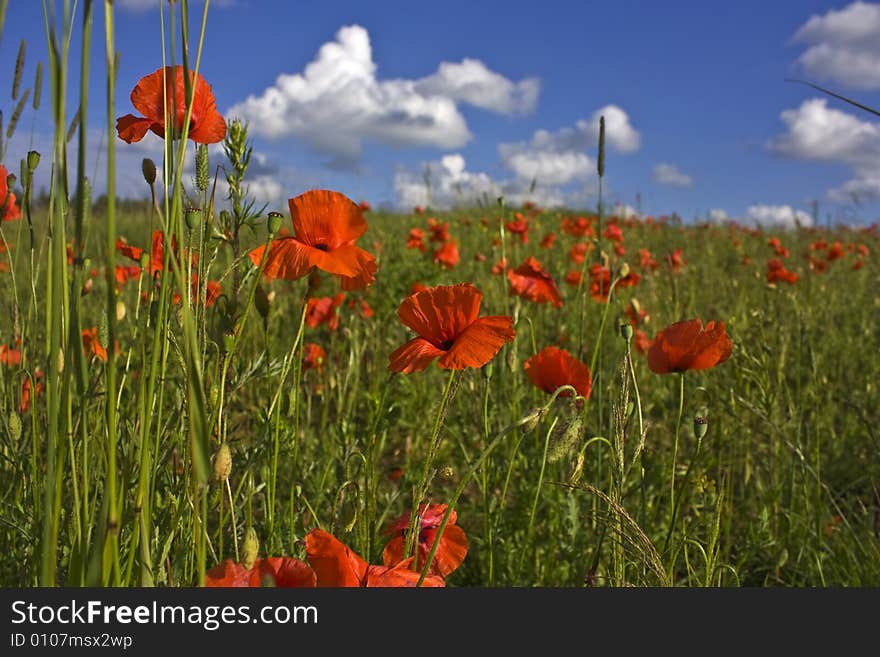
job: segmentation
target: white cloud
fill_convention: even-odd
[[[503,165],[521,181],[530,182],[534,180],[546,186],[563,186],[575,181],[583,181],[594,175],[596,168],[595,161],[583,151],[597,148],[599,133],[599,117],[605,116],[605,138],[608,147],[623,153],[638,151],[640,144],[640,136],[630,123],[627,113],[617,106],[608,105],[593,113],[591,120],[579,119],[573,127],[566,127],[554,132],[539,130],[534,133],[530,141],[499,144],[498,151]]]
[[[727,212],[723,209],[717,208],[712,208],[707,213],[707,220],[714,223],[723,223],[728,221],[729,217]]]
[[[593,192],[588,186],[566,191],[557,186],[538,183],[532,185],[530,181],[515,178],[498,180],[483,172],[467,172],[464,158],[458,153],[445,156],[439,161],[427,163],[418,171],[402,169],[395,174],[394,185],[397,206],[402,209],[410,209],[415,206],[444,209],[456,206],[476,205],[482,203],[495,203],[498,197],[504,197],[506,203],[517,206],[528,200],[544,207],[576,207],[584,204]]]
[[[318,154],[329,156],[331,166],[353,168],[359,159],[366,140],[398,147],[429,146],[449,149],[462,147],[473,137],[456,103],[464,101],[502,114],[533,109],[538,93],[538,83],[533,78],[514,83],[488,69],[480,61],[467,59],[459,64],[442,63],[435,74],[419,80],[398,79],[378,80],[368,31],[360,25],[343,26],[337,33],[335,40],[324,44],[302,73],[281,74],[272,87],[233,106],[226,114],[248,120],[254,133],[275,141],[290,137],[301,139]]]
[[[832,10],[823,15],[814,15],[797,30],[792,41],[812,44],[796,61],[808,74],[859,89],[880,89],[880,9],[880,4],[860,2],[854,2],[840,10]]]
[[[692,177],[680,171],[675,165],[667,163],[659,163],[653,169],[653,176],[656,181],[662,184],[678,187],[691,187],[693,183]]]
[[[767,228],[773,227],[782,228],[793,228],[799,225],[806,227],[812,226],[813,222],[812,217],[807,213],[801,210],[797,210],[787,205],[752,205],[747,208],[746,221]]]
[[[840,163],[850,167],[855,177],[827,193],[831,198],[838,201],[851,201],[855,196],[864,199],[880,199],[880,180],[877,173],[880,169],[880,124],[863,120],[840,110],[828,108],[826,98],[805,100],[799,108],[782,111],[781,118],[788,128],[787,132],[770,140],[767,145],[770,151],[782,156],[801,160]]]
[[[527,78],[516,83],[488,69],[482,61],[466,58],[460,63],[441,62],[436,73],[415,82],[415,91],[424,96],[441,96],[503,114],[528,113],[535,109],[540,89],[540,81],[536,78]]]

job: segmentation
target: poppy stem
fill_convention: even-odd
[[[677,459],[681,423],[683,412],[685,387],[684,382],[684,372],[679,372],[679,405],[674,440],[672,459],[671,477],[670,486],[670,524],[667,535],[666,544],[667,546],[672,532],[676,514],[675,495],[675,486]]]
[[[417,528],[420,506],[425,495],[431,478],[431,470],[440,442],[440,431],[447,412],[449,403],[455,392],[458,370],[451,370],[446,383],[434,423],[422,474],[418,485],[414,490],[414,498],[409,527],[407,557],[415,556],[414,569],[418,567],[418,559],[417,548],[419,533]]]

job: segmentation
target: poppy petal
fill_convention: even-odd
[[[264,276],[269,279],[279,278],[289,280],[295,280],[309,273],[314,265],[310,256],[315,250],[293,238],[277,238],[269,244],[269,251],[263,272]],[[267,247],[263,245],[253,250],[249,253],[250,260],[258,267],[263,256],[263,250]]]
[[[303,247],[309,250],[308,256],[312,264],[325,272],[349,278],[360,279],[365,276],[372,280],[371,275],[366,272],[367,263],[374,262],[372,256],[365,251],[350,243],[328,251],[319,250],[303,244]]]
[[[457,525],[447,524],[442,535],[429,572],[445,578],[459,567],[463,562],[467,554],[468,548],[467,538],[463,529]],[[420,546],[420,563],[424,563],[436,538],[437,529],[424,531],[424,544]]]
[[[222,563],[207,571],[205,575],[205,587],[246,587],[250,586],[249,580],[251,573],[242,565],[227,559]]]
[[[225,120],[217,111],[213,106],[206,114],[200,116],[198,122],[190,132],[188,136],[192,140],[197,143],[206,144],[211,144],[219,142],[225,138],[227,128]]]
[[[515,337],[516,333],[513,327],[513,322],[511,316],[488,316],[477,319],[458,336],[452,346],[438,361],[438,365],[443,369],[451,369],[458,370],[470,367],[481,367],[490,361],[498,353],[505,342],[512,341]]]
[[[727,360],[732,353],[732,342],[726,334],[723,322],[710,321],[699,336],[687,362],[687,370],[701,370],[711,368]]]
[[[421,337],[416,337],[394,351],[390,356],[389,370],[396,372],[410,373],[425,370],[437,357],[444,356],[445,352],[435,346],[427,340]]]
[[[133,106],[146,117],[156,122],[164,123],[164,78],[166,74],[170,77],[174,73],[172,66],[159,69],[140,79],[132,91],[130,97]],[[169,88],[173,84],[173,80],[169,80]]]
[[[290,211],[296,237],[307,244],[316,247],[323,246],[329,250],[336,249],[343,245],[352,243],[367,231],[367,224],[358,205],[341,193],[329,190],[310,190],[288,201]]]
[[[319,529],[314,529],[307,534],[305,539],[306,543],[307,559],[310,565],[315,570],[317,586],[326,587],[358,587],[367,574],[367,562],[335,537],[327,532]]]
[[[415,587],[421,577],[421,573],[410,569],[413,559],[410,558],[392,567],[373,565],[369,566],[365,578],[365,586],[370,587]],[[422,587],[445,587],[445,582],[440,576],[427,575],[422,583]]]
[[[137,117],[131,114],[128,114],[117,119],[116,126],[119,138],[128,143],[138,142],[144,137],[151,127],[154,122],[148,118]]]
[[[316,575],[313,569],[301,561],[291,557],[269,557],[260,560],[250,572],[250,586],[259,587],[263,585],[264,578],[270,578],[276,587],[316,587]]]
[[[437,286],[411,295],[404,300],[398,310],[398,316],[401,322],[421,336],[431,341],[437,346],[454,339],[477,319],[483,294],[471,284],[465,283],[451,286]]]

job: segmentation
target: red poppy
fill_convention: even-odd
[[[409,232],[406,244],[406,249],[417,249],[423,253],[429,248],[423,243],[424,231],[420,228],[412,228]]]
[[[457,513],[453,510],[441,537],[428,573],[445,578],[459,567],[465,558],[468,550],[468,544],[466,535],[462,528],[456,525]],[[436,538],[438,529],[448,508],[446,504],[425,504],[420,505],[417,521],[420,525],[418,541],[418,558],[416,562],[419,567],[423,567]],[[383,561],[386,566],[391,566],[403,561],[410,520],[410,513],[405,513],[386,528],[385,533],[393,536],[383,551]]]
[[[130,266],[116,265],[115,270],[115,280],[118,288],[125,284],[130,280],[138,277],[142,271],[139,266]]]
[[[768,260],[767,281],[769,283],[774,283],[778,281],[783,281],[794,285],[798,279],[798,274],[790,271],[785,268],[780,260],[776,259]]]
[[[515,269],[508,269],[507,274],[511,289],[511,293],[536,303],[549,303],[558,308],[563,306],[563,301],[559,291],[553,279],[547,272],[543,270],[539,262],[535,258],[530,256],[525,262]]]
[[[819,273],[824,273],[827,269],[827,261],[811,256],[809,258],[809,265],[810,269]]]
[[[590,295],[596,302],[603,303],[607,303],[609,298],[611,283],[611,273],[609,269],[597,263],[590,268],[591,283],[590,286]]]
[[[425,213],[425,209],[420,206],[415,206],[413,211],[417,214],[422,215]]]
[[[649,250],[643,248],[639,249],[640,261],[640,266],[644,269],[656,270],[659,266],[659,264],[652,256]]]
[[[674,272],[677,273],[681,270],[686,263],[683,257],[681,248],[677,248],[666,256],[666,260]]]
[[[389,367],[391,371],[409,373],[424,370],[439,356],[438,366],[443,369],[461,370],[470,367],[481,367],[490,361],[500,350],[504,343],[514,340],[513,319],[509,316],[494,316],[478,317],[482,293],[471,284],[466,283],[450,286],[438,286],[411,295],[402,302],[398,310],[398,317],[403,324],[415,331],[419,335],[391,353]]]
[[[572,385],[580,396],[588,399],[591,391],[591,375],[589,367],[570,354],[568,351],[555,346],[549,346],[544,348],[525,362],[524,367],[526,373],[533,384],[549,394],[553,394],[558,387],[565,385]],[[566,389],[560,396],[571,397],[572,393]]]
[[[373,282],[377,268],[374,256],[355,245],[355,241],[367,231],[367,224],[359,207],[343,194],[328,190],[311,190],[288,200],[295,236],[277,238],[270,243],[263,275],[269,279],[280,278],[290,280],[298,279],[308,274],[316,268],[340,277],[343,289],[350,290],[362,288]],[[250,251],[250,257],[255,266],[259,266],[266,244]]]
[[[359,308],[361,317],[367,319],[374,315],[374,311],[367,301],[362,299],[351,299],[348,304],[349,309],[354,309]]]
[[[145,116],[139,117],[130,114],[120,117],[116,124],[119,137],[128,143],[140,141],[149,129],[163,139],[165,135],[165,106],[173,115],[174,125],[173,138],[181,137],[187,108],[183,66],[161,68],[139,80],[130,97],[135,108]],[[222,141],[226,135],[226,122],[216,109],[216,102],[210,87],[201,75],[195,76],[193,71],[189,71],[193,97],[188,134],[188,138],[197,143],[210,144]]]
[[[339,326],[339,316],[337,309],[342,303],[345,297],[345,293],[339,293],[333,297],[309,298],[306,313],[306,323],[309,327],[316,328],[322,324],[326,323],[330,331],[335,331]]]
[[[864,261],[862,260],[856,260],[853,265],[852,270],[857,270],[861,269],[864,265]]]
[[[827,248],[827,244],[824,239],[820,239],[808,245],[810,250],[823,250]]]
[[[20,218],[20,210],[16,204],[16,197],[8,187],[7,179],[9,174],[5,166],[0,165],[0,218],[3,221],[10,221]]]
[[[650,321],[650,315],[634,297],[627,306],[624,311],[630,320],[630,324],[634,327],[637,327]]]
[[[255,560],[253,567],[248,569],[243,565],[227,560],[206,572],[205,587],[259,587],[263,586],[286,587],[316,587],[316,575],[312,568],[300,560],[290,557],[269,557]]]
[[[829,247],[826,256],[828,261],[832,261],[841,258],[845,255],[843,247],[840,241],[835,241],[833,245]]]
[[[614,245],[613,249],[616,255],[622,257],[626,254],[625,248],[623,245],[619,243]]]
[[[623,235],[622,231],[618,225],[614,224],[609,224],[603,233],[603,236],[611,240],[620,243],[623,239]]]
[[[869,255],[870,251],[868,247],[866,245],[862,244],[857,244],[856,249],[860,255],[867,257]]]
[[[566,275],[564,279],[567,284],[574,286],[578,286],[583,278],[581,271],[569,271]]]
[[[492,267],[492,274],[497,276],[506,270],[508,266],[508,261],[506,258],[502,258]]]
[[[779,248],[781,245],[781,240],[777,237],[772,237],[768,242],[768,246],[775,249]]]
[[[365,213],[371,211],[371,205],[368,201],[364,200],[361,200],[358,205],[361,210],[361,211]]]
[[[434,217],[429,217],[427,221],[431,235],[429,239],[432,242],[446,242],[450,239],[448,222],[439,223]]]
[[[649,336],[642,329],[635,329],[633,341],[637,352],[642,354],[647,353],[650,348],[652,342]]]
[[[315,343],[309,343],[304,346],[302,370],[315,369],[319,371],[323,371],[323,367],[326,360],[326,352],[321,346]]]
[[[561,229],[565,232],[576,237],[580,237],[595,236],[595,231],[591,225],[591,219],[582,216],[574,219],[569,217],[562,218]]]
[[[433,257],[433,261],[438,264],[447,269],[451,269],[460,262],[460,258],[458,246],[456,241],[452,240],[447,242],[434,253]]]
[[[631,270],[626,275],[619,278],[616,287],[632,287],[636,286],[640,282],[641,276],[637,273]]]
[[[557,236],[554,232],[550,232],[545,235],[539,245],[542,248],[551,248],[555,242]]]
[[[319,529],[313,529],[305,536],[307,559],[316,574],[317,587],[415,587],[420,577],[420,573],[410,569],[412,558],[391,566],[371,565],[335,537],[327,532]],[[421,585],[427,587],[445,587],[444,578],[434,575],[427,575]]]
[[[8,366],[16,366],[20,365],[22,356],[20,350],[11,347],[5,344],[0,345],[0,362]]]
[[[21,397],[21,401],[19,405],[19,412],[24,413],[30,409],[31,401],[31,377],[25,376],[22,384]],[[34,379],[36,380],[34,398],[38,399],[41,395],[43,391],[43,385],[41,381],[43,376],[42,371],[37,368],[34,372]]]
[[[568,256],[569,259],[576,264],[580,264],[584,261],[588,248],[593,246],[588,247],[587,243],[580,242],[575,244],[569,249]]]
[[[519,236],[522,244],[527,244],[529,239],[528,236],[528,224],[527,222],[520,213],[516,213],[516,221],[506,223],[505,228],[511,233]]]
[[[732,340],[727,336],[723,322],[709,321],[703,329],[701,320],[695,319],[675,323],[665,328],[655,336],[648,353],[648,365],[653,372],[660,374],[708,369],[725,362],[732,354]]]
[[[108,358],[107,350],[100,343],[98,337],[98,330],[96,326],[90,329],[83,329],[81,334],[82,336],[83,347],[87,356],[95,356],[100,360],[106,362]]]

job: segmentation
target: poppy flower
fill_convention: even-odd
[[[641,305],[637,299],[633,298],[627,306],[624,312],[628,317],[632,326],[637,327],[650,321],[650,315]]]
[[[621,228],[616,224],[609,224],[603,233],[603,236],[611,240],[620,243],[623,239],[623,234]]]
[[[315,343],[309,343],[304,346],[302,366],[303,370],[314,369],[322,372],[326,357],[326,352],[321,346]]]
[[[516,221],[506,223],[505,228],[511,233],[515,235],[519,235],[522,244],[527,244],[529,239],[528,234],[528,224],[521,214],[517,212],[516,217]]]
[[[611,283],[611,273],[609,269],[597,263],[590,268],[591,283],[589,292],[591,296],[596,302],[603,303],[607,303],[609,298]]]
[[[142,270],[139,266],[131,265],[133,266],[116,265],[115,270],[115,280],[118,288],[125,284],[130,280],[137,278],[140,274]]]
[[[434,253],[433,258],[434,263],[436,263],[447,269],[451,269],[460,262],[460,258],[458,246],[456,241],[452,240],[447,242]]]
[[[580,242],[575,244],[569,249],[568,256],[569,259],[576,264],[580,264],[584,261],[588,247],[587,243]]]
[[[445,578],[459,567],[465,558],[468,550],[467,534],[456,524],[457,512],[453,510],[441,537],[428,573]],[[420,505],[418,515],[419,528],[417,565],[424,566],[437,535],[438,529],[448,508],[446,504],[425,504]],[[387,567],[402,562],[406,546],[406,539],[410,522],[410,512],[402,515],[385,529],[385,533],[393,537],[385,547],[383,553],[383,562]]]
[[[591,224],[591,219],[581,216],[576,218],[564,217],[561,223],[561,229],[568,234],[577,237],[590,237],[595,236],[595,231]]]
[[[589,398],[591,387],[591,375],[589,367],[573,356],[568,351],[555,346],[547,346],[524,362],[524,370],[534,385],[549,394],[553,394],[558,387],[565,385],[572,385],[579,395],[585,398]],[[566,390],[560,396],[572,397],[571,391]]]
[[[639,249],[640,261],[640,266],[644,269],[656,270],[659,266],[659,264],[653,257],[649,250],[642,248]]]
[[[424,231],[420,228],[412,228],[409,232],[406,244],[406,249],[417,249],[423,253],[426,252],[428,247],[423,243]]]
[[[96,326],[90,329],[83,329],[81,334],[82,336],[83,348],[87,355],[96,357],[100,360],[106,362],[108,358],[107,350],[100,343],[98,339],[98,330]]]
[[[363,288],[373,282],[377,268],[374,256],[355,245],[355,241],[367,231],[367,224],[359,207],[343,194],[328,190],[310,190],[288,201],[295,236],[277,238],[268,245],[269,250],[263,274],[268,279],[280,278],[290,280],[298,279],[312,272],[315,268],[340,277],[343,289],[348,290]],[[256,267],[260,265],[266,245],[262,245],[248,254]]]
[[[31,376],[25,376],[23,380],[21,394],[21,400],[19,406],[19,412],[24,413],[30,409],[31,403]],[[34,399],[38,399],[41,395],[44,387],[41,381],[43,377],[42,371],[39,368],[34,371],[35,386]]]
[[[857,270],[861,269],[864,265],[864,261],[862,260],[856,260],[853,265],[852,270]]]
[[[809,259],[809,265],[810,269],[818,273],[822,273],[826,271],[828,266],[826,261],[821,259],[810,256]]]
[[[539,246],[542,248],[551,248],[555,242],[557,236],[554,232],[550,232],[545,235],[542,239]]]
[[[621,244],[618,243],[614,245],[613,249],[616,255],[622,257],[626,254],[625,247]]]
[[[333,297],[309,298],[307,307],[305,320],[307,325],[312,328],[316,328],[325,322],[331,332],[338,329],[340,320],[337,309],[342,303],[345,297],[345,293],[339,293]]]
[[[647,353],[650,348],[652,341],[645,331],[637,328],[634,333],[633,341],[637,352],[641,354]]]
[[[513,319],[509,316],[494,316],[478,317],[482,294],[470,283],[448,286],[438,286],[411,295],[402,302],[398,310],[398,317],[403,324],[419,334],[390,355],[390,371],[408,373],[424,370],[439,356],[438,366],[443,369],[461,370],[470,367],[481,367],[494,358],[504,344],[514,339]]]
[[[583,278],[581,271],[569,271],[566,275],[564,279],[567,284],[574,286],[578,286]]]
[[[0,345],[0,362],[7,366],[19,366],[22,358],[20,350],[11,347],[5,344]]]
[[[16,204],[16,197],[8,187],[7,179],[9,174],[5,166],[0,165],[0,218],[3,221],[10,221],[20,218],[20,210]]]
[[[511,289],[511,293],[536,303],[551,303],[555,308],[563,307],[563,301],[557,286],[552,277],[544,270],[536,259],[530,256],[525,262],[515,269],[508,269],[507,274]]]
[[[780,260],[776,259],[773,259],[767,262],[767,283],[774,283],[778,281],[783,281],[794,285],[798,279],[798,274],[790,271],[785,268]]]
[[[444,243],[450,240],[449,227],[448,222],[439,223],[434,217],[429,217],[427,221],[431,235],[429,239],[432,242],[439,242]]]
[[[205,577],[205,587],[259,587],[267,585],[277,587],[316,587],[316,575],[312,568],[300,560],[290,557],[269,557],[255,560],[253,567],[248,569],[243,565],[228,559],[208,571]]]
[[[826,257],[828,261],[832,261],[841,258],[845,255],[843,247],[840,241],[835,241],[833,245],[830,247],[828,249]]]
[[[364,200],[361,200],[358,205],[362,212],[366,213],[371,211],[371,205],[368,201]]]
[[[508,261],[506,258],[502,258],[492,267],[492,274],[497,276],[506,270],[508,266]]]
[[[145,116],[141,117],[128,114],[119,118],[116,124],[118,136],[128,143],[140,141],[149,129],[163,139],[165,135],[165,107],[169,107],[169,113],[173,115],[173,138],[181,137],[187,108],[183,66],[161,68],[139,80],[131,93],[131,101],[135,108]],[[193,99],[188,134],[188,138],[197,143],[210,144],[222,141],[226,135],[226,122],[216,109],[216,102],[210,86],[201,75],[195,75],[193,71],[189,71]]]
[[[675,323],[665,328],[656,335],[648,351],[648,367],[654,372],[660,374],[708,369],[716,366],[726,361],[732,353],[732,340],[727,336],[723,322],[709,321],[704,328],[700,319],[693,319]]]
[[[672,269],[674,273],[679,273],[686,263],[683,257],[681,248],[678,248],[666,255],[666,260]]]
[[[313,529],[305,536],[307,559],[316,575],[317,587],[415,587],[420,577],[420,573],[410,569],[413,559],[411,558],[391,566],[371,565],[331,534],[319,529]],[[421,585],[427,587],[444,587],[445,583],[442,577],[428,574]]]

